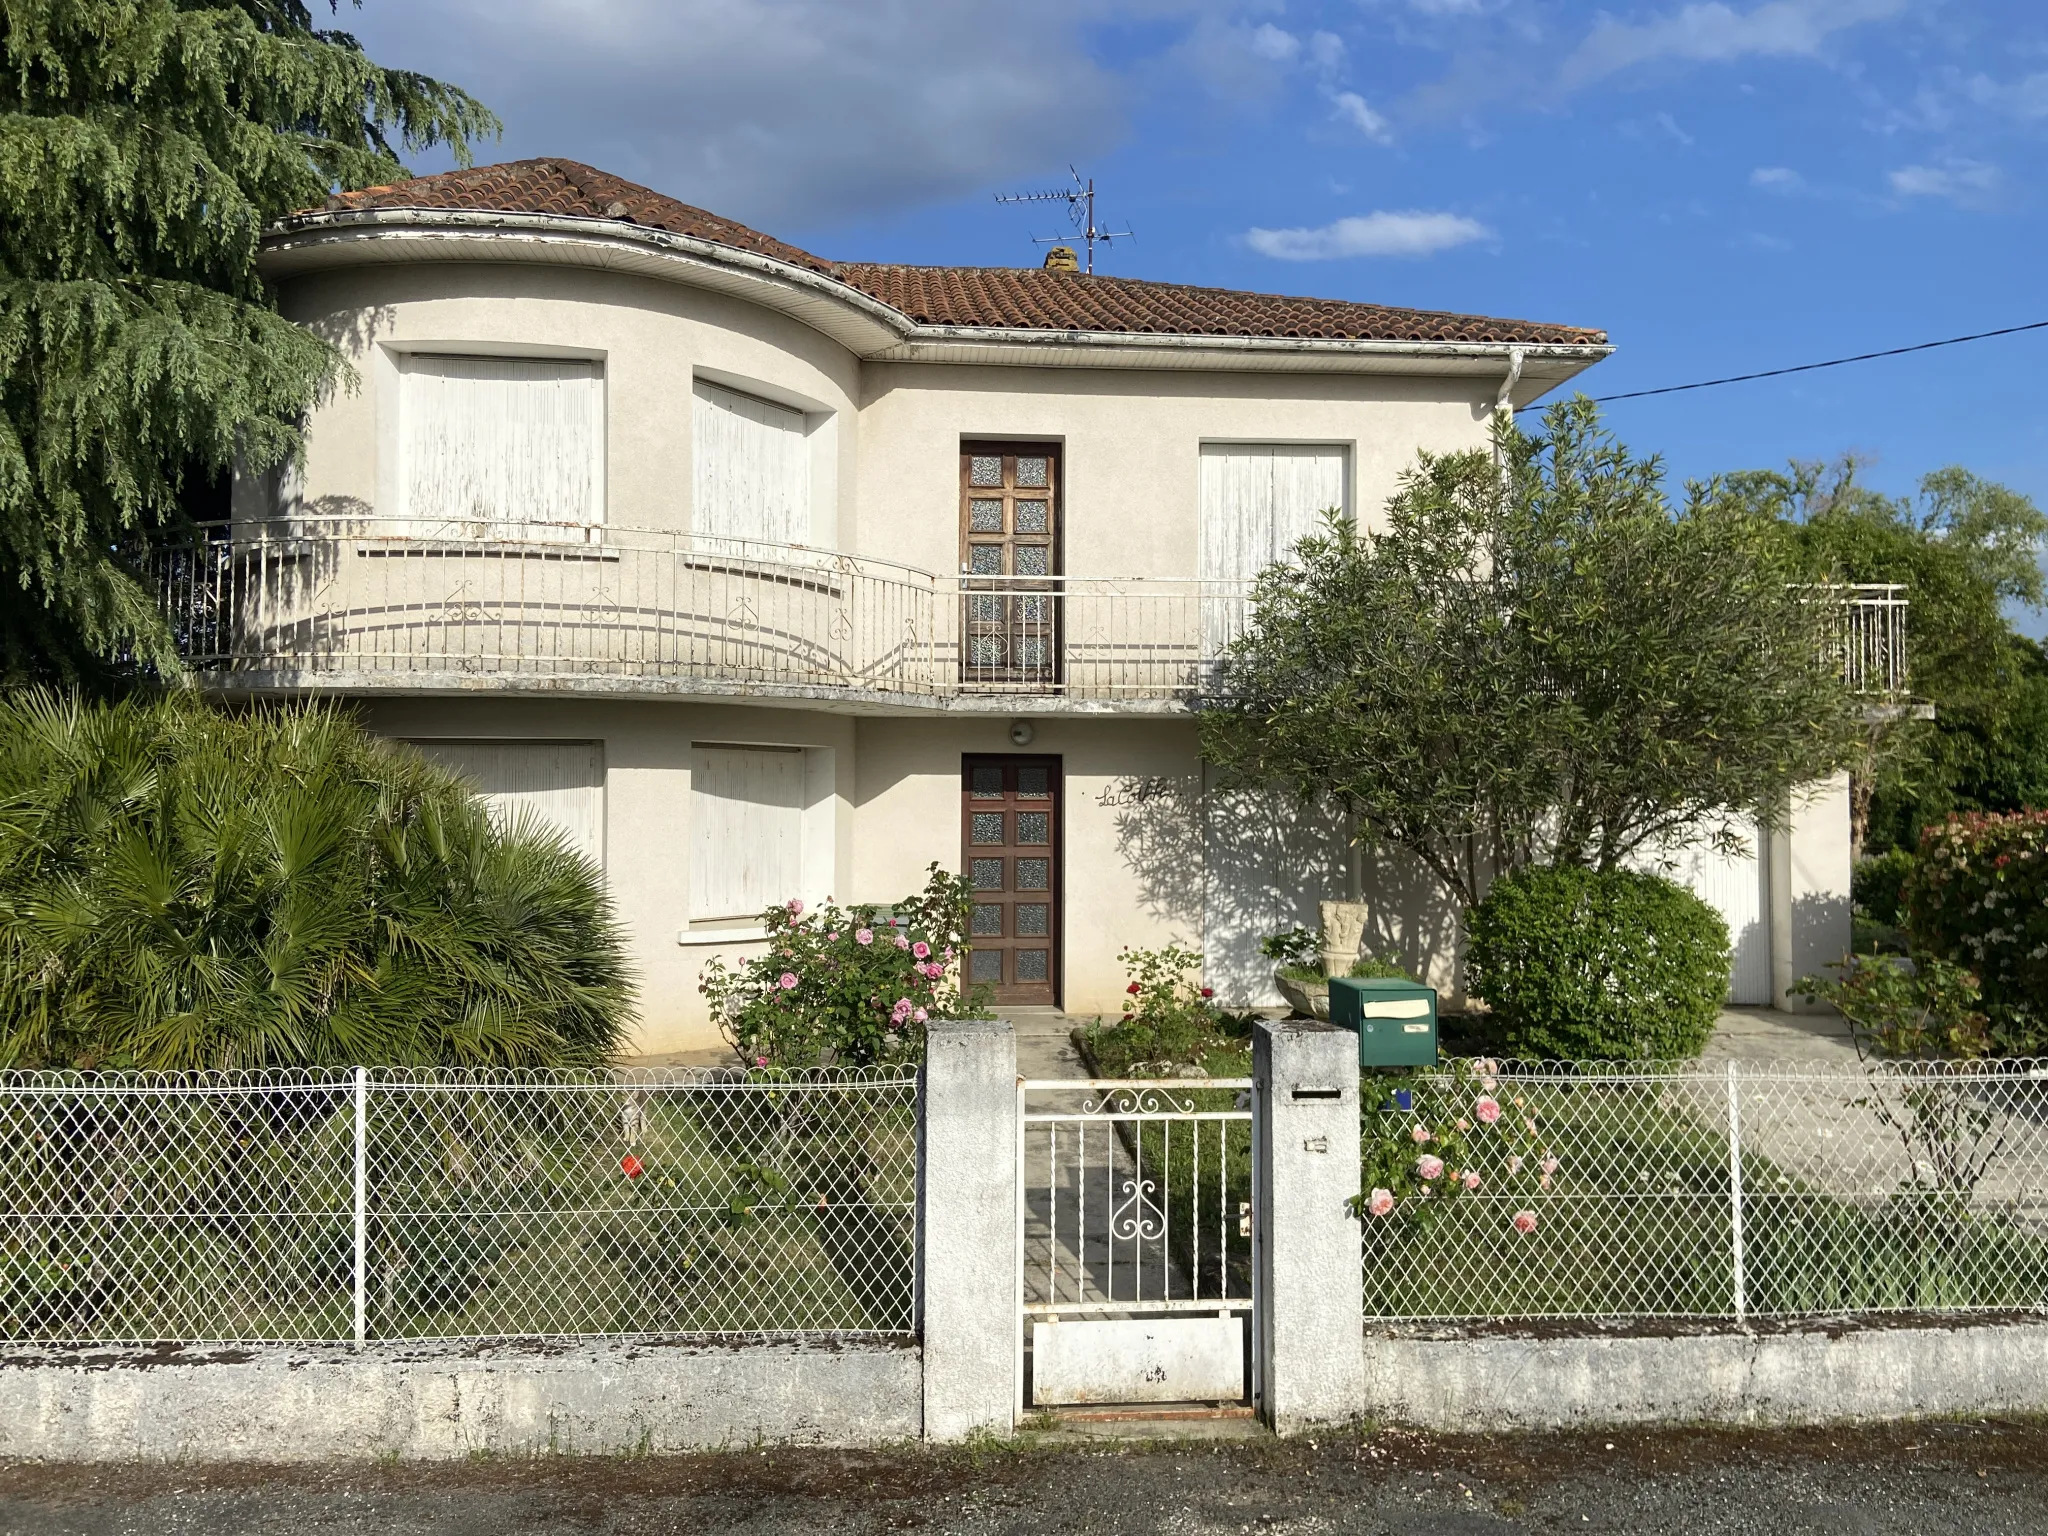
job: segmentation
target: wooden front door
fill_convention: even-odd
[[[963,677],[969,682],[1051,685],[1057,678],[1060,468],[1057,444],[963,443],[960,466]]]
[[[1061,884],[1060,858],[1061,764],[1057,756],[967,756],[963,761],[963,868],[972,892],[970,982],[990,984],[995,1004],[1057,1006],[1059,1000]]]

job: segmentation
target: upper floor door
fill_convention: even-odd
[[[1061,485],[1059,446],[1045,443],[963,443],[960,462],[963,681],[1049,685],[1056,681],[1058,663]]]

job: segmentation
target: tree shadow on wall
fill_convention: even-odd
[[[1396,962],[1448,992],[1455,978],[1462,927],[1458,910],[1413,860],[1392,851],[1360,850],[1356,876],[1344,816],[1332,807],[1307,805],[1288,793],[1223,787],[1195,775],[1120,778],[1102,792],[1099,803],[1113,812],[1120,857],[1136,877],[1145,909],[1153,918],[1200,936],[1205,980],[1227,1007],[1275,1006],[1282,1001],[1272,978],[1273,962],[1259,951],[1262,937],[1300,925],[1315,928],[1323,900],[1362,899],[1368,907],[1363,952]]]

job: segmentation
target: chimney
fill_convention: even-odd
[[[1079,266],[1075,250],[1070,246],[1058,245],[1052,247],[1047,251],[1043,265],[1046,270],[1069,272],[1078,272]]]

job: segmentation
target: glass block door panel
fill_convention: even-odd
[[[1058,683],[1060,599],[1058,446],[1052,444],[966,443],[961,452],[962,680],[1051,691]]]
[[[1059,758],[1003,755],[965,757],[962,782],[962,865],[972,891],[970,980],[989,983],[993,1003],[1008,1005],[1059,1005],[1061,909],[1059,842],[1061,773]]]

